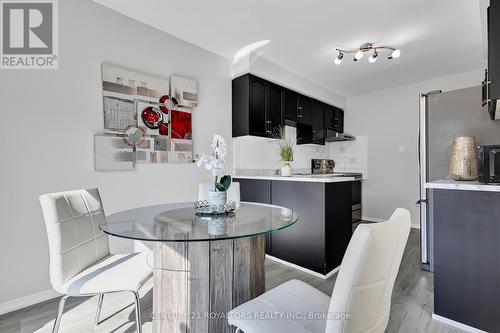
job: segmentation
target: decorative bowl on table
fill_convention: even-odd
[[[194,206],[195,210],[195,214],[200,216],[215,215],[228,215],[233,213],[236,208],[236,201],[229,201],[225,204],[219,205],[211,205],[207,200],[202,200],[200,201],[195,201]]]

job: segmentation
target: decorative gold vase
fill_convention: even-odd
[[[477,166],[477,147],[475,137],[454,137],[450,150],[449,174],[454,180],[461,181],[468,181],[477,179],[478,175]]]

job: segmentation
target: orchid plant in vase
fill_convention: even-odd
[[[226,168],[225,163],[225,158],[227,154],[227,147],[223,137],[217,134],[213,138],[211,146],[213,152],[209,155],[203,154],[197,162],[198,167],[204,166],[211,173],[214,178],[214,185],[213,190],[209,191],[209,201],[211,205],[221,206],[227,203],[227,190],[229,189],[232,180],[230,175],[225,174]]]

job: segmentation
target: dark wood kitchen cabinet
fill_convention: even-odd
[[[284,118],[289,121],[295,122],[299,122],[305,124],[312,124],[311,103],[312,99],[308,97],[295,92],[285,88],[284,97]]]
[[[487,16],[488,16],[487,22],[488,40],[488,69],[485,76],[485,80],[483,83],[483,105],[487,105],[491,119],[495,119],[495,112],[497,104],[497,99],[500,99],[500,2],[495,0],[496,1],[490,1],[490,5],[488,8]]]
[[[299,139],[296,144],[311,144],[325,145],[325,112],[325,104],[316,100],[311,100],[309,106],[310,104],[311,123],[297,122],[297,138]]]
[[[500,193],[485,191],[433,189],[432,198],[434,270],[434,313],[445,318],[476,328],[485,332],[500,332],[500,322],[499,318],[500,304],[500,290],[498,286],[500,279],[499,255],[500,251]]]
[[[298,119],[298,95],[297,93],[293,91],[288,89],[284,89],[284,118],[291,121],[296,122]]]
[[[344,111],[338,108],[332,106],[326,105],[325,112],[325,127],[340,133],[344,133]]]
[[[302,95],[299,94],[297,103],[298,107],[298,111],[297,113],[298,117],[297,121],[303,123],[308,124],[312,124],[312,112],[311,114],[312,99],[306,96]]]
[[[312,125],[312,143],[323,145],[325,144],[325,121],[324,117],[325,109],[325,104],[315,100],[311,103]]]
[[[240,183],[240,200],[247,202],[255,202],[260,203],[271,204],[271,180],[250,179],[237,179],[236,176],[233,180]],[[270,255],[272,251],[271,248],[271,236],[267,234],[266,239],[266,254]]]
[[[353,182],[337,182],[331,183],[287,181],[283,180],[267,180],[239,179],[235,176],[235,181],[240,182],[241,200],[254,202],[269,203],[290,208],[298,214],[299,218],[297,223],[285,229],[271,234],[268,240],[266,253],[272,256],[325,275],[340,265],[344,254],[352,235],[352,197],[353,183],[360,183],[359,181]]]
[[[343,132],[343,110],[306,96],[263,79],[251,74],[246,74],[232,80],[232,121],[233,137],[249,135],[254,136],[268,137],[272,136],[272,132],[284,124],[296,127],[297,131],[298,144],[311,143],[325,145],[326,128],[332,129],[338,132]]]
[[[232,81],[232,119],[233,137],[248,135],[267,137],[272,136],[272,131],[282,126],[282,108],[283,88],[275,84],[250,74],[246,74],[237,78]]]

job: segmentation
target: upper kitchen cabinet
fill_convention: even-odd
[[[284,96],[284,114],[285,120],[290,121],[293,123],[297,123],[298,122],[306,124],[312,124],[311,103],[312,99],[306,96],[297,93],[288,89],[285,89]]]
[[[488,9],[488,22],[487,26],[488,34],[488,70],[486,74],[485,82],[483,82],[483,105],[488,105],[488,109],[491,119],[500,119],[500,114],[496,115],[497,101],[500,97],[500,2],[495,0],[496,1],[490,1],[490,5]]]
[[[283,89],[279,86],[263,79],[257,77],[250,74],[247,74],[232,80],[232,117],[233,137],[248,135],[266,137],[271,136],[272,131],[282,126],[282,107]]]
[[[297,121],[303,123],[308,124],[312,124],[312,114],[311,109],[313,100],[311,98],[299,94],[298,97],[298,117]]]
[[[311,104],[312,128],[312,143],[323,145],[325,144],[325,104],[319,101],[313,100]]]
[[[316,144],[325,145],[327,129],[343,134],[343,110],[337,108],[250,74],[246,74],[232,80],[232,123],[233,137],[250,135],[264,137],[272,137],[272,132],[285,124],[297,127],[297,144]]]
[[[311,144],[325,145],[325,133],[326,135],[325,126],[325,109],[327,105],[319,101],[315,100],[310,100],[308,107],[309,109],[311,119],[311,123],[300,121],[296,122],[297,134],[298,139],[297,144]]]
[[[344,132],[344,111],[338,108],[329,105],[325,105],[325,127],[333,130],[337,132],[342,133]]]
[[[299,118],[298,103],[298,94],[295,92],[288,89],[284,89],[284,97],[283,101],[284,107],[283,106],[284,112],[284,116],[286,120],[289,120],[295,122]]]

